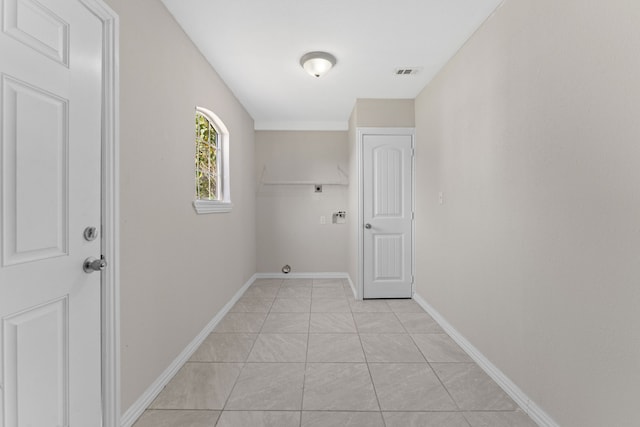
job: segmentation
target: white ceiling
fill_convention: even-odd
[[[255,120],[255,129],[290,130],[344,130],[356,98],[414,98],[503,0],[161,0]],[[327,51],[337,57],[337,64],[327,75],[319,79],[310,76],[299,65],[299,58],[308,51]],[[398,67],[422,67],[418,74],[410,76],[396,76],[393,71]]]

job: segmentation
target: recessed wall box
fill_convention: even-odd
[[[335,224],[342,224],[346,223],[346,211],[339,211],[334,213],[333,212],[332,221]]]

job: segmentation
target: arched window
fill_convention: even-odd
[[[229,212],[231,208],[229,177],[228,145],[229,135],[227,128],[215,114],[203,108],[197,107],[195,114],[195,196],[194,207],[197,213]]]

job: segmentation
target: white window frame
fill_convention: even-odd
[[[196,112],[205,116],[210,122],[218,133],[218,156],[220,163],[220,167],[218,173],[218,184],[219,200],[194,199],[193,206],[197,214],[222,213],[231,212],[232,208],[230,189],[229,152],[229,133],[227,128],[220,118],[216,114],[209,110],[201,107],[196,107]]]

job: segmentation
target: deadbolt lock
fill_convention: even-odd
[[[92,241],[96,239],[98,234],[97,232],[97,228],[92,226],[88,226],[90,227],[86,227],[83,233],[84,239],[87,241]]]

